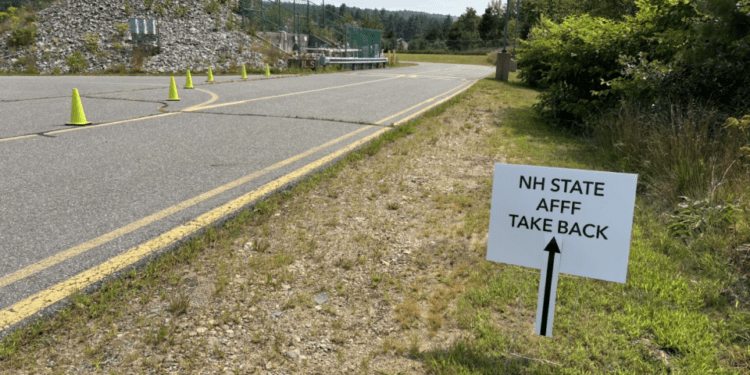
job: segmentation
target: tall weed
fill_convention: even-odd
[[[671,208],[682,202],[684,195],[693,199],[724,199],[746,187],[750,161],[743,151],[748,143],[750,132],[747,128],[726,126],[722,114],[701,104],[666,104],[662,108],[633,103],[608,112],[589,123],[594,133],[594,139],[604,155],[621,170],[640,174],[639,185],[643,197],[665,208]]]

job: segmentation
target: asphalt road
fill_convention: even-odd
[[[415,67],[367,70],[296,77],[251,77],[245,82],[236,77],[216,77],[217,84],[205,84],[205,76],[192,76],[196,90],[183,89],[185,78],[175,76],[181,101],[168,103],[168,77],[20,77],[0,77],[0,289],[0,333],[68,295],[72,281],[85,288],[89,273],[137,249],[158,250],[257,198],[249,195],[288,184],[351,148],[382,132],[385,126],[399,122],[465,89],[473,82],[495,72],[492,67],[422,63]],[[86,116],[93,126],[75,127],[63,125],[70,120],[71,88],[79,89]]]

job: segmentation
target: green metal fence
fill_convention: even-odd
[[[364,57],[366,58],[379,57],[381,45],[381,31],[379,30],[368,29],[352,26],[346,26],[346,40],[349,45],[349,48],[359,49],[360,51],[357,57]]]

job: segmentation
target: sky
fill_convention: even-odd
[[[343,0],[325,0],[325,4],[339,6],[343,3],[349,6],[355,6],[360,8],[379,9],[384,8],[391,11],[404,10],[420,11],[429,13],[446,14],[457,17],[464,13],[467,7],[471,7],[475,9],[479,15],[483,14],[490,0]],[[323,0],[314,0],[316,4],[321,4]],[[302,2],[305,0],[297,0]]]

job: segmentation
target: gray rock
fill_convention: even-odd
[[[282,312],[281,311],[277,311],[273,313],[272,316],[273,317],[277,318],[281,316],[282,314]]]
[[[285,353],[285,355],[286,357],[294,359],[298,358],[300,354],[300,351],[298,350],[292,350]]]
[[[87,72],[102,71],[107,66],[122,65],[132,68],[133,44],[128,42],[132,39],[128,30],[123,38],[118,33],[114,25],[119,23],[127,24],[130,16],[124,12],[124,0],[68,0],[54,3],[37,13],[37,50],[33,53],[41,73],[51,73],[56,67],[65,72],[69,71],[66,59],[79,50],[88,63]],[[183,18],[173,18],[174,7],[168,9],[167,15],[163,17],[146,8],[143,1],[130,1],[132,14],[158,20],[161,42],[161,52],[145,59],[142,68],[148,72],[184,71],[192,65],[196,68],[204,69],[210,65],[217,67],[219,58],[228,53],[233,60],[255,68],[263,67],[263,56],[259,53],[250,51],[251,47],[261,45],[259,40],[238,31],[231,32],[222,28],[217,32],[210,32],[215,23],[215,15],[206,14],[198,0],[182,1],[191,8]],[[19,49],[13,54],[6,45],[11,32],[5,32],[0,37],[0,56],[4,56],[0,64],[0,70],[7,70],[25,54],[25,49]],[[99,35],[99,50],[110,55],[105,64],[99,62],[95,53],[89,52],[85,47],[84,35],[89,33]],[[233,2],[226,2],[222,7],[219,21],[222,26],[226,21]],[[245,46],[241,55],[237,48],[240,42]],[[200,54],[203,61],[196,63],[193,59]],[[121,46],[123,50],[114,50],[115,45]],[[235,14],[235,21],[240,17]],[[51,47],[47,52],[44,47]]]
[[[326,293],[319,293],[314,296],[314,298],[317,304],[322,304],[328,301],[329,299],[329,295]]]

